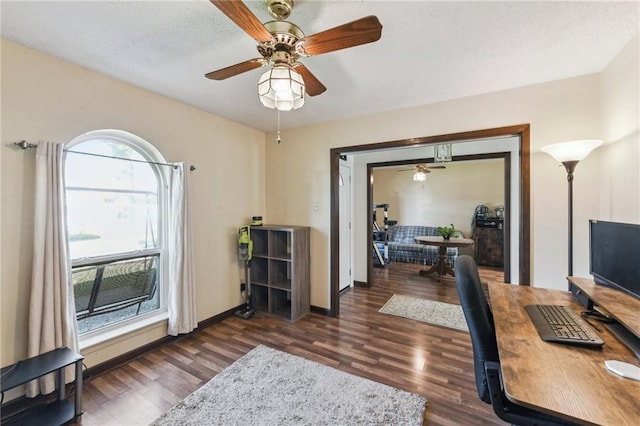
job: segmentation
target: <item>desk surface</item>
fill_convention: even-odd
[[[609,425],[637,425],[640,418],[640,381],[622,378],[607,371],[604,365],[605,360],[616,359],[640,366],[640,361],[623,345],[603,327],[599,327],[603,332],[599,333],[605,342],[603,349],[598,350],[545,342],[541,340],[524,309],[526,304],[561,304],[573,306],[579,313],[582,309],[569,292],[498,283],[489,283],[489,290],[506,396],[515,403],[586,424]]]

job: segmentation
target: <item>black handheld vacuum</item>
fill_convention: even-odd
[[[255,313],[251,299],[251,291],[250,274],[253,244],[250,235],[250,226],[245,226],[238,229],[238,254],[239,260],[243,263],[245,275],[245,281],[241,283],[241,291],[244,291],[246,295],[245,303],[243,307],[235,312],[235,315],[244,319],[250,319]]]

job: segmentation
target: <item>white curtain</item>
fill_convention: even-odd
[[[168,325],[168,333],[175,336],[179,334],[188,333],[197,328],[195,271],[194,260],[190,198],[190,172],[185,170],[184,163],[176,163],[171,176],[169,224],[169,274],[168,307],[169,320]]]
[[[35,209],[34,232],[34,246],[29,316],[28,356],[32,357],[63,346],[77,351],[79,347],[71,274],[66,225],[64,172],[64,145],[50,142],[39,142],[36,155]],[[55,376],[51,374],[37,381],[30,382],[27,387],[27,396],[32,397],[39,393],[47,394],[55,390]]]

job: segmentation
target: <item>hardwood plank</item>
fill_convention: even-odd
[[[370,288],[357,287],[343,292],[340,297],[340,318],[334,318],[312,313],[292,324],[277,318],[257,313],[250,321],[232,317],[198,331],[180,340],[149,352],[137,359],[88,381],[84,388],[85,412],[82,425],[127,424],[147,424],[256,346],[261,344],[325,364],[343,371],[423,395],[429,400],[423,423],[436,426],[471,425],[505,425],[494,414],[490,406],[480,401],[476,393],[471,343],[468,333],[412,320],[379,313],[379,309],[394,293],[449,303],[458,303],[455,281],[448,277],[440,280],[417,275],[422,265],[391,263],[387,268],[374,271],[374,281]],[[504,279],[498,269],[480,268],[483,281]]]

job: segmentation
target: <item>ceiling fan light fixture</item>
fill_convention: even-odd
[[[292,109],[298,109],[304,105],[305,85],[302,76],[298,73],[290,66],[284,63],[276,63],[271,69],[262,74],[259,80],[258,87],[258,93],[260,101],[265,107],[282,111],[288,111]]]
[[[426,181],[427,177],[427,175],[425,172],[421,171],[417,171],[413,176],[413,180],[418,182],[422,182]]]

